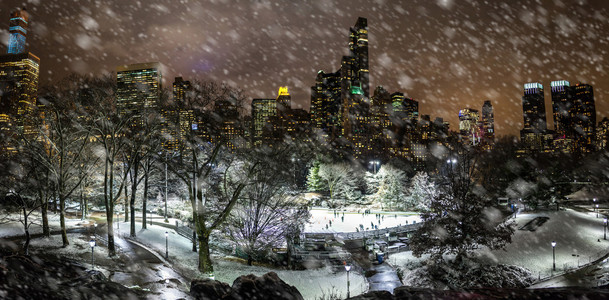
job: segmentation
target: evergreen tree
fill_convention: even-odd
[[[407,193],[409,195],[404,198],[405,199],[404,203],[405,209],[411,209],[419,211],[425,211],[429,210],[431,204],[431,200],[438,196],[438,188],[435,184],[430,178],[427,173],[423,172],[417,172],[412,179]]]
[[[389,164],[383,166],[375,176],[371,178],[370,184],[376,182],[377,186],[377,190],[374,196],[375,200],[379,201],[383,206],[392,209],[404,207],[398,207],[400,202],[406,197],[406,192],[405,188],[406,176],[405,172]]]
[[[320,176],[319,177],[319,172],[321,165],[321,163],[319,159],[315,159],[317,160],[314,160],[313,165],[310,169],[307,178],[307,190],[311,192],[320,191],[321,191],[325,190],[324,183]]]

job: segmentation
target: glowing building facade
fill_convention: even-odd
[[[482,108],[481,125],[480,123],[482,137],[481,142],[483,148],[487,150],[491,149],[493,144],[495,140],[494,119],[494,112],[493,107],[490,100],[485,100]]]
[[[478,145],[480,142],[480,129],[479,124],[480,116],[478,110],[469,108],[466,108],[459,111],[459,133],[463,143],[473,145]]]
[[[9,26],[9,33],[8,54],[19,54],[26,53],[27,46],[26,41],[28,26],[29,16],[25,8],[11,13]]]
[[[156,62],[146,63],[127,65],[117,67],[117,108],[120,115],[133,117],[133,124],[137,126],[143,125],[142,113],[146,110],[157,107],[159,103],[162,85],[162,77],[160,64]]]
[[[14,134],[14,130],[18,130],[27,134],[32,132],[32,128],[28,123],[27,119],[33,111],[36,105],[38,88],[40,59],[35,55],[27,51],[26,39],[28,24],[28,17],[27,13],[24,9],[11,13],[10,20],[8,53],[4,55],[0,55],[0,135],[4,138]]]

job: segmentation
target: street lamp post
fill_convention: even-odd
[[[599,204],[596,204],[596,218],[598,218],[599,206]]]
[[[167,224],[168,222],[167,213],[167,209],[168,185],[168,178],[167,173],[168,175],[167,168],[167,155],[166,153],[165,166],[165,220],[164,220]]]
[[[165,234],[166,242],[166,249],[165,258],[168,259],[168,233],[166,230]]]
[[[351,297],[350,296],[350,285],[349,274],[351,267],[351,265],[346,264],[345,267],[345,269],[347,273],[347,298]]]
[[[555,249],[556,243],[557,242],[553,241],[551,243],[553,251],[553,271],[555,271],[556,270],[555,265]]]
[[[89,244],[91,248],[92,253],[91,256],[92,264],[92,268],[94,268],[94,248],[96,244],[95,238],[96,237],[92,236],[90,242],[89,240]]]

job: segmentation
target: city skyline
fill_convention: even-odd
[[[431,3],[412,1],[413,5],[388,3],[381,1],[354,1],[347,7],[344,3],[307,1],[297,4],[279,5],[263,1],[235,6],[226,14],[225,3],[202,4],[191,2],[184,4],[167,4],[157,1],[140,7],[112,2],[98,5],[74,5],[51,2],[34,2],[26,4],[32,21],[28,37],[29,50],[41,56],[41,85],[58,80],[72,71],[99,76],[121,65],[160,60],[166,67],[164,87],[168,87],[174,77],[220,80],[244,89],[250,98],[263,98],[274,94],[279,86],[289,86],[295,108],[309,109],[310,90],[318,70],[333,72],[348,48],[348,29],[358,16],[367,17],[370,30],[370,90],[380,84],[390,91],[399,91],[420,102],[420,113],[443,118],[450,122],[452,131],[457,128],[459,110],[468,107],[480,108],[485,100],[491,100],[495,111],[495,130],[498,135],[512,134],[517,136],[522,126],[522,85],[529,82],[541,82],[546,88],[546,115],[551,115],[550,81],[567,80],[574,84],[581,82],[594,86],[598,121],[607,116],[608,106],[605,102],[609,85],[602,63],[609,59],[609,54],[602,48],[608,44],[602,33],[608,31],[608,5],[600,1],[587,1],[585,5],[557,2],[547,5],[524,5],[525,1],[486,4],[439,1]],[[24,3],[16,1],[2,1],[0,12],[7,14]],[[8,41],[8,24],[4,24],[1,36],[4,50]],[[62,30],[69,20],[76,25],[69,31]],[[552,118],[548,118],[548,128],[553,128]]]

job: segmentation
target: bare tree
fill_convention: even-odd
[[[291,234],[292,224],[301,229],[308,218],[308,211],[305,203],[298,203],[296,197],[289,195],[290,177],[290,168],[289,159],[284,155],[287,151],[267,153],[259,150],[248,156],[250,161],[258,161],[262,167],[255,170],[250,179],[250,184],[244,189],[244,195],[235,208],[229,222],[230,226],[227,227],[229,237],[247,256],[248,265],[251,265],[255,257],[266,253],[273,248],[278,248],[287,243]]]
[[[108,233],[108,251],[110,256],[114,256],[116,252],[114,240],[113,218],[115,205],[120,197],[120,192],[126,184],[127,177],[117,174],[117,167],[120,162],[120,158],[124,150],[127,146],[127,141],[125,134],[131,122],[131,116],[120,116],[114,107],[115,103],[115,87],[114,80],[108,77],[96,80],[89,83],[90,89],[87,90],[85,96],[88,101],[88,129],[94,141],[93,151],[101,159],[103,166],[103,191]],[[131,165],[127,163],[126,168],[127,174]]]
[[[67,200],[81,184],[83,179],[82,173],[87,171],[84,160],[89,140],[89,133],[83,126],[78,117],[84,113],[78,99],[80,95],[81,86],[63,86],[50,90],[41,100],[44,105],[43,111],[38,113],[44,113],[44,122],[39,124],[35,131],[36,136],[29,138],[26,133],[23,140],[32,153],[35,160],[47,169],[49,178],[59,199],[60,211],[60,223],[63,246],[70,245],[67,236],[65,222],[65,205]]]
[[[503,215],[495,206],[496,202],[492,198],[487,196],[474,175],[476,168],[477,154],[473,152],[462,151],[456,161],[448,166],[449,170],[445,176],[440,180],[442,185],[436,196],[431,198],[429,210],[422,213],[423,224],[415,233],[411,240],[411,246],[414,255],[419,256],[424,253],[432,253],[432,258],[440,260],[443,254],[455,254],[458,263],[473,250],[480,246],[487,246],[492,249],[499,249],[510,243],[513,229],[508,222],[504,222]]]
[[[41,203],[34,197],[28,197],[27,191],[34,189],[38,183],[32,175],[41,171],[42,168],[32,159],[32,156],[26,153],[18,157],[15,156],[9,159],[4,158],[0,164],[0,192],[0,199],[4,200],[3,205],[3,209],[14,209],[20,213],[17,219],[23,226],[25,237],[25,241],[23,249],[25,255],[29,255],[29,246],[31,238],[29,229],[34,222],[30,220],[31,214],[37,211],[41,207]],[[17,221],[15,219],[9,218],[7,213],[3,222]]]
[[[325,163],[320,165],[318,174],[322,181],[324,181],[325,185],[328,189],[329,193],[330,201],[332,205],[338,205],[335,202],[337,196],[345,198],[355,189],[355,181],[352,169],[347,163]]]
[[[212,82],[195,82],[191,90],[187,92],[185,98],[168,104],[166,109],[173,109],[191,117],[180,119],[172,126],[181,127],[180,134],[179,150],[168,156],[168,169],[187,186],[193,213],[197,237],[199,256],[199,271],[205,274],[213,274],[213,268],[210,255],[209,242],[212,231],[217,230],[226,220],[247,184],[247,179],[259,165],[235,160],[235,156],[226,145],[234,144],[238,136],[232,139],[221,132],[222,123],[229,121],[238,129],[239,123],[239,115],[246,99],[240,90]],[[215,104],[218,111],[213,113],[208,110]]]

